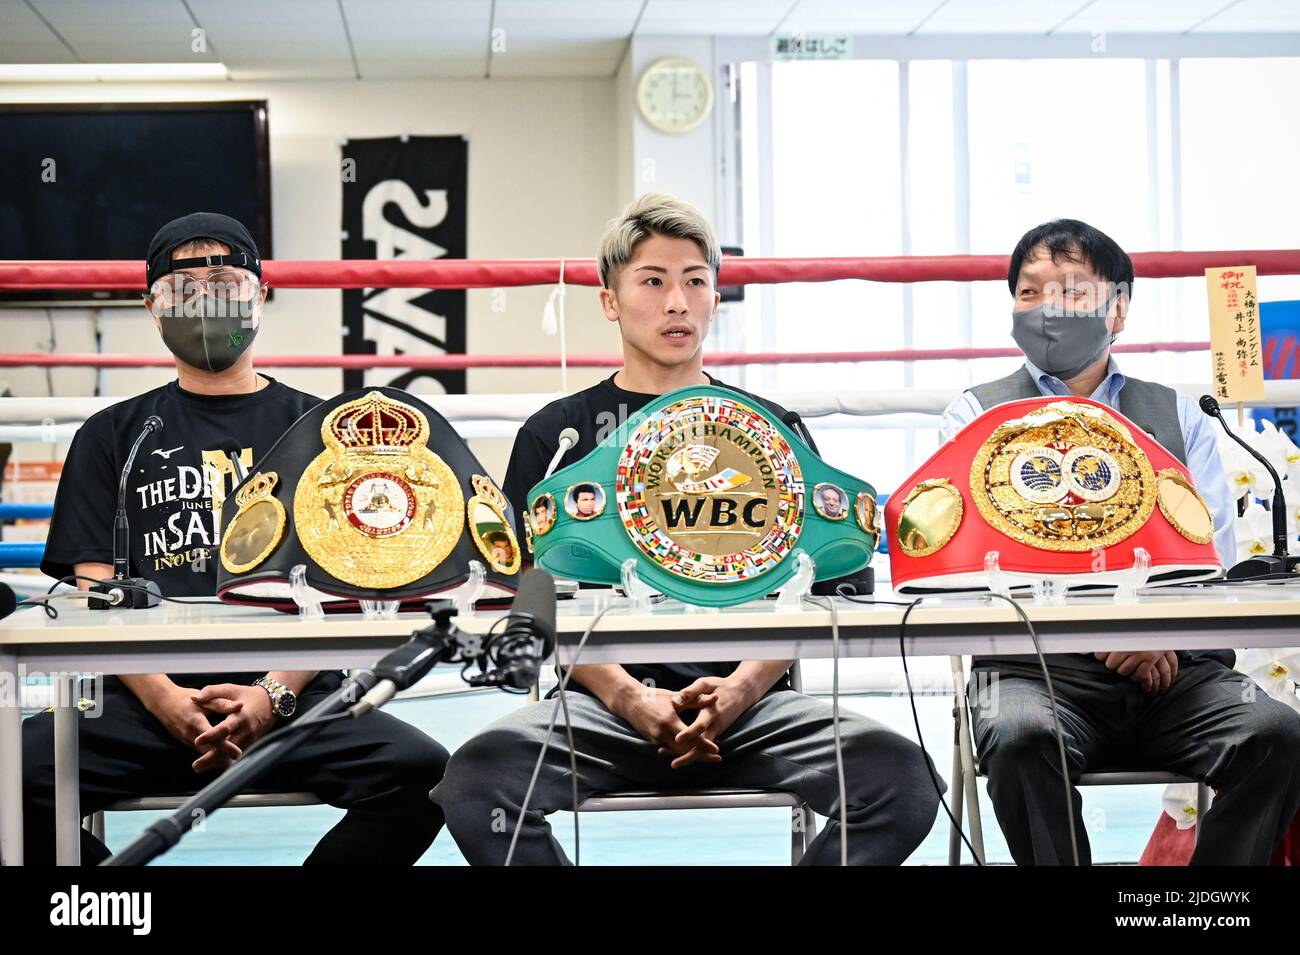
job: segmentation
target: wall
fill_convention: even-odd
[[[270,115],[274,254],[277,258],[335,259],[340,256],[339,140],[347,138],[412,135],[464,134],[469,142],[469,256],[480,258],[591,257],[603,225],[627,199],[618,189],[615,78],[601,79],[420,81],[236,82],[193,84],[60,84],[0,87],[0,100],[11,102],[70,101],[146,101],[208,99],[268,99]],[[468,292],[469,352],[554,352],[559,344],[540,330],[548,288]],[[264,354],[338,354],[341,350],[341,292],[317,290],[282,290],[268,306],[257,348]],[[166,354],[142,307],[51,311],[59,351],[94,351],[94,322],[99,321],[105,351]],[[617,351],[618,333],[600,314],[593,290],[573,289],[566,299],[571,353]],[[475,370],[469,376],[470,392],[558,392],[559,370]],[[1,351],[45,351],[51,336],[43,308],[3,312]],[[163,369],[102,372],[99,393],[125,396],[156,386],[173,376]],[[292,386],[319,393],[337,393],[342,379],[336,370],[271,370]],[[0,369],[0,382],[7,382],[16,395],[49,394],[43,369]],[[54,370],[55,394],[93,394],[97,374],[88,370]],[[510,439],[476,441],[483,463],[497,478],[503,477]],[[584,387],[608,372],[572,370],[570,388]],[[34,446],[16,449],[24,457],[49,456],[56,449]],[[202,207],[201,187],[196,184],[195,207]]]

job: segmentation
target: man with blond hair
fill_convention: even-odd
[[[845,823],[849,861],[854,864],[900,864],[930,831],[938,808],[938,789],[921,749],[908,739],[853,711],[839,718],[847,804],[839,805],[834,721],[832,705],[792,690],[788,676],[791,661],[755,661],[649,665],[581,664],[572,669],[567,702],[575,741],[579,798],[601,791],[728,788],[790,790],[830,821],[803,857],[807,864],[835,864],[840,860],[841,815]],[[672,197],[650,194],[635,201],[608,226],[599,248],[600,301],[605,317],[620,326],[624,367],[593,387],[553,402],[528,419],[516,436],[504,488],[522,514],[528,491],[543,477],[564,428],[575,428],[580,439],[560,460],[560,467],[581,459],[643,406],[680,387],[723,384],[703,371],[703,346],[720,299],[716,284],[722,255],[712,229],[696,209]],[[446,815],[448,828],[470,864],[500,864],[505,860],[538,754],[559,701],[550,699],[520,708],[493,723],[457,750],[433,795]],[[568,861],[544,816],[571,806],[570,752],[564,733],[552,737],[520,830],[513,861],[522,864],[561,864]],[[747,396],[779,420],[785,410],[757,396]]]

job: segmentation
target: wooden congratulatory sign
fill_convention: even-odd
[[[1221,401],[1242,402],[1264,399],[1262,344],[1255,266],[1243,266],[1210,268],[1205,270],[1208,294],[1213,387],[1214,396]]]

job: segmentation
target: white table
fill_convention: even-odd
[[[7,863],[22,861],[19,672],[54,674],[67,685],[80,673],[123,674],[165,672],[301,670],[368,667],[429,618],[410,613],[391,620],[366,620],[352,615],[313,620],[253,608],[165,603],[151,610],[89,610],[67,603],[53,622],[38,609],[25,609],[0,622],[0,851]],[[1261,586],[1146,592],[1133,602],[1119,603],[1104,596],[1072,597],[1060,605],[1025,605],[1045,652],[1290,646],[1300,644],[1300,587]],[[771,600],[715,612],[694,612],[671,601],[640,613],[606,592],[582,591],[576,599],[561,601],[557,612],[558,658],[564,664],[600,606],[611,605],[582,653],[581,663],[705,662],[722,659],[785,659],[831,657],[830,612],[824,609],[779,610]],[[1032,644],[1015,610],[1004,603],[977,597],[930,598],[908,618],[907,654],[929,656],[1033,653]],[[842,657],[897,656],[902,606],[864,606],[837,599]],[[70,706],[56,709],[56,766],[60,861],[75,861],[77,849],[76,711]],[[500,613],[483,611],[456,619],[461,629],[483,634]],[[900,599],[884,591],[876,599]]]

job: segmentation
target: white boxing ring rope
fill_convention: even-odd
[[[938,416],[963,389],[957,388],[915,389],[775,392],[768,395],[772,400],[806,418],[826,418],[838,415],[853,418],[904,415]],[[67,442],[86,418],[123,399],[119,397],[39,397],[0,397],[0,442],[25,443]],[[560,395],[550,394],[521,394],[417,395],[444,415],[465,439],[513,437],[519,426],[532,414]],[[1244,403],[1249,407],[1300,407],[1300,380],[1266,380],[1264,399]],[[1211,391],[1209,383],[1172,385],[1176,390],[1194,399]],[[834,428],[873,427],[863,422],[841,420],[822,424]],[[899,422],[881,422],[878,427],[897,427]]]

